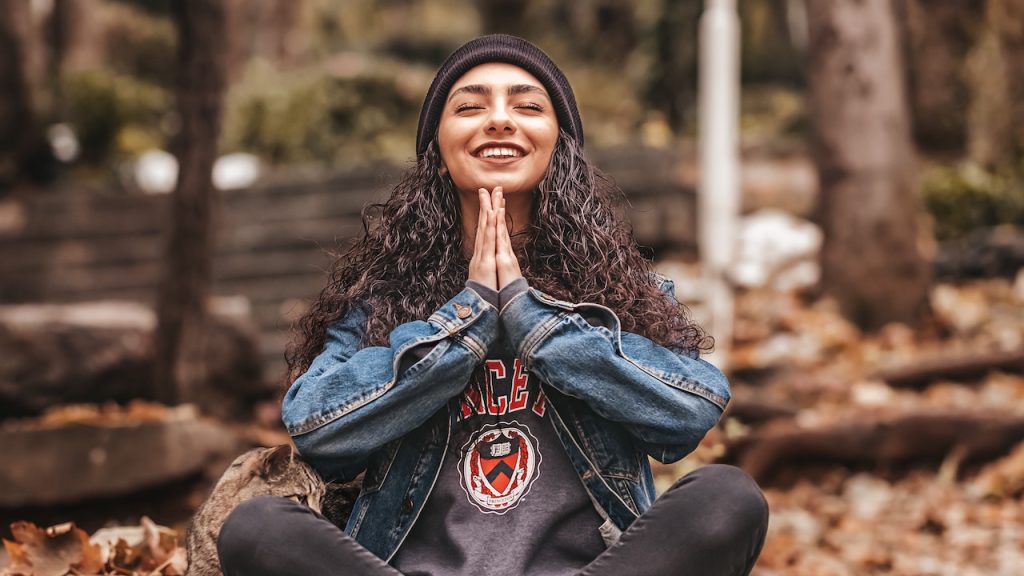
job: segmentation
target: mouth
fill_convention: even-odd
[[[507,142],[489,142],[482,145],[473,151],[472,155],[477,158],[492,162],[502,162],[500,163],[512,162],[528,154],[521,146]]]

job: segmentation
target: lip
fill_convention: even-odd
[[[486,158],[484,157],[474,156],[475,160],[491,165],[497,166],[498,165],[506,165],[516,163],[523,160],[524,156],[503,158],[493,157]]]
[[[507,141],[489,141],[482,144],[473,150],[471,154],[475,157],[486,160],[493,160],[490,158],[481,158],[479,155],[482,150],[489,147],[498,147],[511,148],[516,150],[522,155],[511,159],[514,160],[521,158],[527,154],[526,150],[521,146],[513,142]],[[506,161],[510,159],[502,159]]]

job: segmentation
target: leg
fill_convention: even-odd
[[[761,551],[767,529],[769,508],[755,480],[738,468],[724,465],[708,465],[685,476],[655,501],[652,507],[633,523],[622,535],[620,540],[583,569],[580,574],[586,576],[623,574],[664,576],[678,574],[709,576],[748,575]]]
[[[283,497],[263,496],[243,502],[230,512],[220,532],[217,545],[222,570],[225,576],[319,576],[323,575],[400,576],[400,573],[363,547],[321,515],[302,505]]]

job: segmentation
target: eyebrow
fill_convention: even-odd
[[[453,91],[449,96],[449,101],[460,93],[466,93],[484,95],[490,95],[491,91],[490,86],[479,84],[473,84],[461,87]],[[537,86],[528,84],[516,84],[514,85],[509,85],[507,92],[509,96],[511,96],[528,93],[538,93],[546,96],[545,90]]]

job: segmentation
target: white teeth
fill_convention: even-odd
[[[517,149],[500,147],[490,147],[483,150],[479,153],[479,156],[484,158],[501,157],[518,157],[522,155]]]

